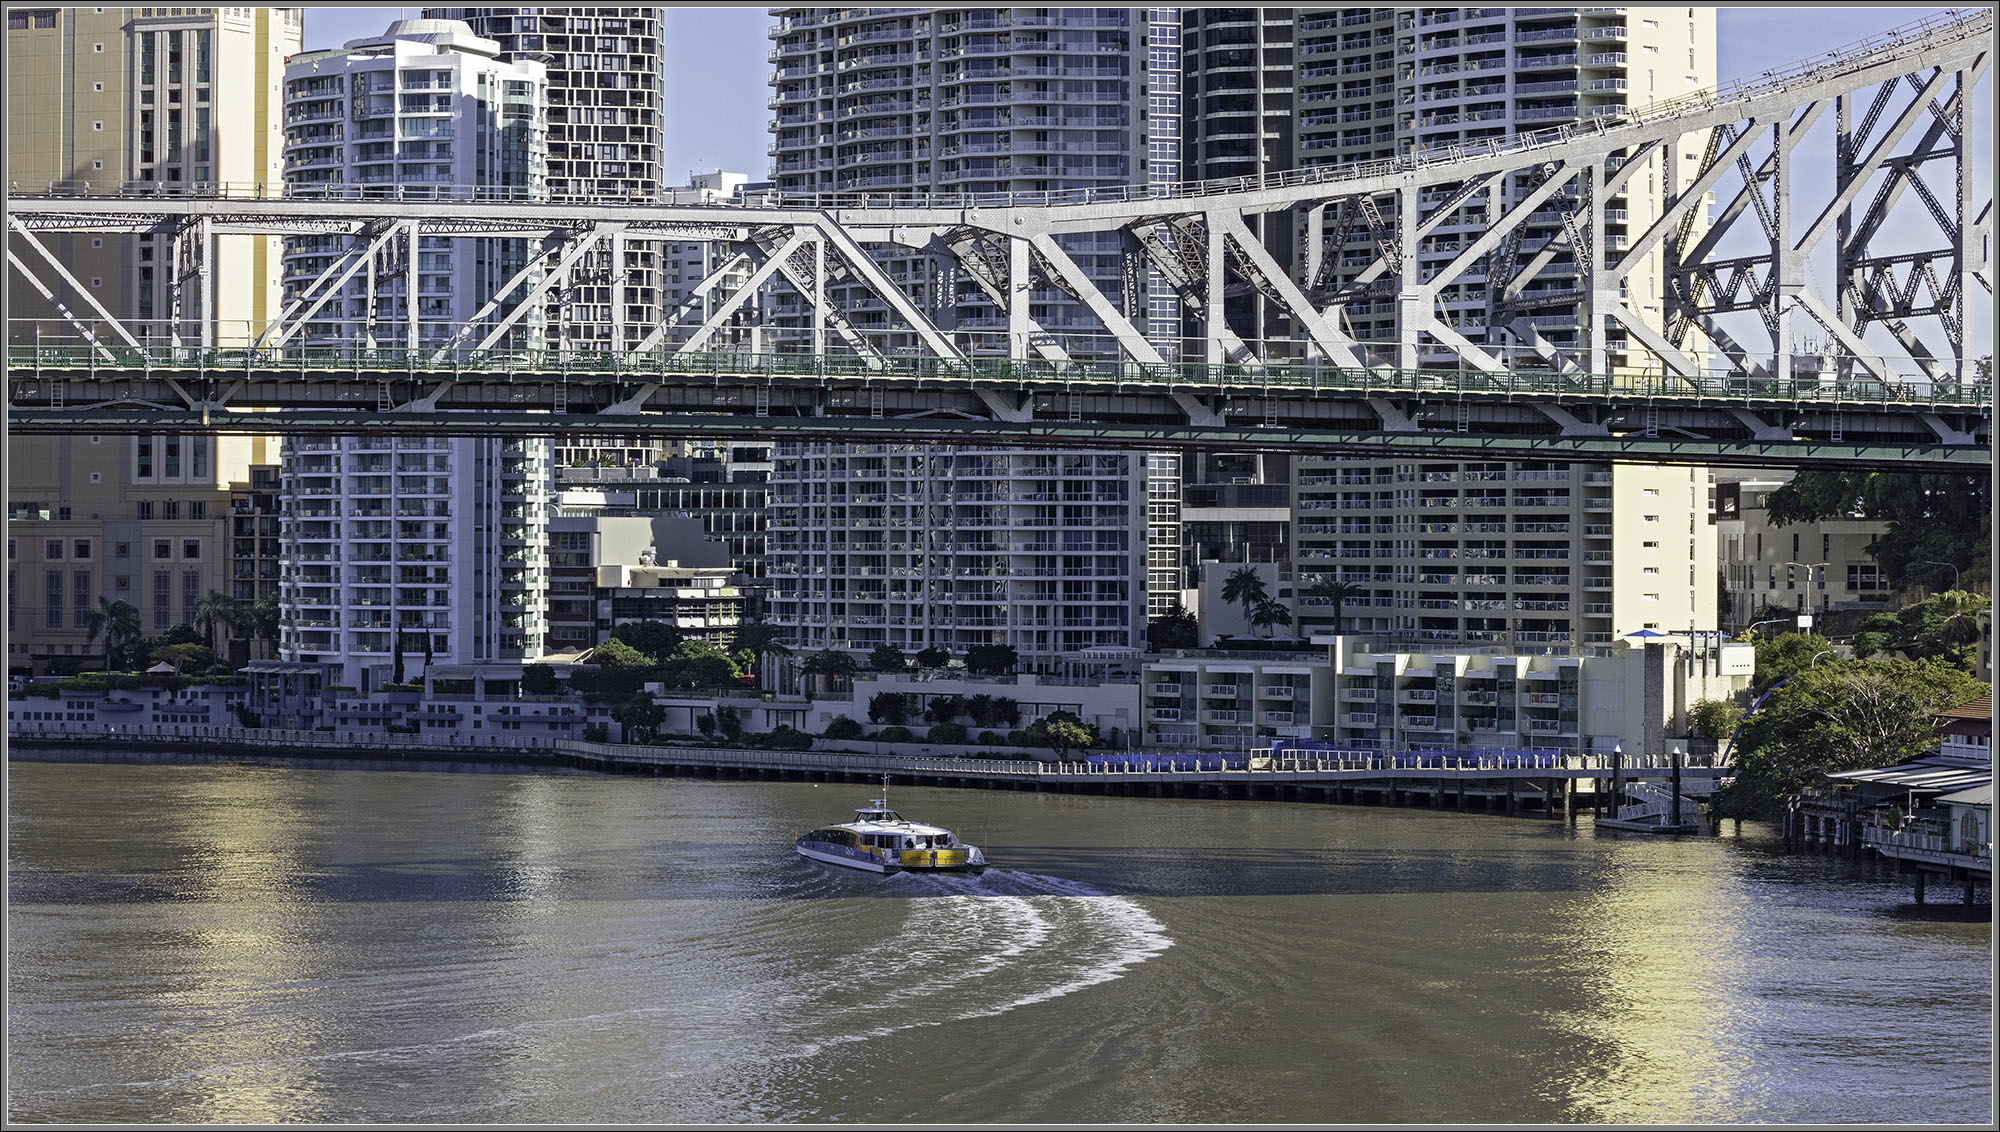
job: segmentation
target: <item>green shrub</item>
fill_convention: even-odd
[[[899,726],[891,726],[882,729],[875,737],[880,742],[909,742],[914,738],[913,734],[907,727]]]
[[[991,730],[985,730],[980,732],[977,738],[978,743],[990,747],[999,746],[1006,742],[1003,736]]]
[[[780,725],[759,738],[758,745],[780,750],[809,750],[814,742],[812,736],[796,730],[787,725]]]
[[[1023,747],[1031,745],[1032,740],[1026,731],[1021,729],[1014,729],[1007,732],[1006,741],[1010,746]]]
[[[863,729],[857,721],[843,715],[836,717],[829,722],[824,732],[824,737],[828,739],[843,740],[859,738],[863,733]]]
[[[952,722],[935,723],[926,733],[927,742],[940,744],[961,744],[967,741],[967,729],[964,725]]]

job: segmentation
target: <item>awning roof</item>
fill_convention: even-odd
[[[1850,782],[1886,785],[1915,790],[1953,792],[1983,785],[1990,786],[1993,777],[1991,765],[1946,759],[1935,753],[1892,766],[1829,774],[1829,778]]]
[[[1993,797],[1993,789],[1991,783],[1981,786],[1945,795],[1934,800],[1940,803],[1947,803],[1971,806],[1991,806]]]

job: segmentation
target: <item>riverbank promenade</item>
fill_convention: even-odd
[[[748,748],[602,743],[563,740],[509,743],[499,736],[442,743],[416,736],[369,734],[350,737],[315,731],[184,725],[109,728],[17,727],[9,730],[10,757],[81,761],[144,761],[210,757],[222,759],[346,760],[481,767],[558,767],[597,773],[815,781],[892,781],[933,786],[1172,797],[1229,798],[1427,806],[1448,809],[1565,814],[1618,807],[1625,784],[1678,782],[1686,797],[1708,796],[1732,771],[1709,756],[1674,756],[1519,752],[1314,752],[1279,758],[1164,752],[1011,759],[882,755],[832,750],[782,751]]]

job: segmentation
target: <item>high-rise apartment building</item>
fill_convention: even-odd
[[[1297,616],[1302,635],[1333,631],[1333,601],[1310,595],[1319,580],[1353,586],[1340,605],[1343,631],[1409,642],[1461,642],[1535,647],[1607,645],[1632,632],[1716,629],[1716,540],[1708,509],[1707,469],[1556,461],[1502,463],[1350,460],[1299,462],[1293,509],[1294,559],[1302,593]]]
[[[425,17],[463,22],[477,35],[496,42],[501,60],[539,63],[546,71],[547,185],[552,199],[618,202],[657,199],[664,185],[664,61],[661,7],[575,7],[541,8],[425,8]],[[604,249],[587,253],[547,300],[547,347],[603,350],[635,345],[661,320],[662,243],[620,236]]]
[[[23,186],[140,181],[276,184],[281,177],[282,61],[300,47],[301,8],[8,8],[7,19],[8,177]],[[211,591],[230,593],[231,485],[249,480],[251,465],[276,460],[276,443],[262,438],[170,434],[143,437],[80,435],[9,437],[9,666],[45,668],[101,653],[102,641],[90,642],[86,618],[102,598],[134,605],[147,636],[198,619],[196,608]],[[23,241],[9,243],[65,309],[88,319],[98,307],[150,345],[243,342],[279,309],[278,242],[268,236],[226,235],[215,238],[213,269],[186,283],[177,321],[169,297],[171,238],[110,233],[51,233],[36,237],[68,275],[65,279]],[[12,343],[73,341],[81,336],[58,308],[10,267],[7,332]]]
[[[280,661],[319,669],[333,683],[369,690],[391,679],[400,654],[408,676],[432,664],[468,664],[529,659],[542,654],[546,634],[549,444],[541,440],[355,436],[296,440],[284,451]],[[295,187],[344,182],[505,186],[540,196],[547,153],[541,63],[501,61],[497,44],[453,20],[404,20],[381,35],[294,58],[285,70],[288,180]],[[521,249],[505,240],[418,237],[410,248],[386,248],[374,298],[354,287],[329,304],[338,313],[309,322],[301,338],[310,344],[375,341],[378,321],[393,335],[415,279],[416,345],[444,344],[513,271]],[[284,275],[289,288],[307,287],[338,249],[311,236],[288,240]],[[541,340],[532,324],[521,331],[525,345]]]
[[[790,628],[794,641],[806,648],[870,649],[884,643],[908,652],[932,646],[958,652],[977,645],[1010,644],[1030,671],[1056,668],[1065,654],[1137,648],[1144,629],[1144,468],[1128,454],[905,445],[789,444],[773,460],[768,568],[772,589],[768,620]]]
[[[1709,8],[1289,8],[1188,10],[1183,21],[1186,173],[1193,180],[1376,160],[1624,114],[1627,107],[1682,95],[1715,82],[1715,20]],[[1340,610],[1346,630],[1406,638],[1523,644],[1600,644],[1644,627],[1715,627],[1714,535],[1703,511],[1705,472],[1562,462],[1511,464],[1302,458],[1294,462],[1292,543],[1302,632],[1326,632],[1333,624],[1331,600],[1308,596],[1317,581],[1344,581],[1359,589]],[[1539,367],[1583,344],[1582,282],[1567,234],[1578,214],[1602,208],[1607,255],[1650,224],[1695,174],[1656,155],[1618,197],[1592,203],[1572,184],[1548,199],[1487,266],[1446,287],[1440,302],[1459,331],[1515,365]],[[1343,326],[1384,362],[1397,362],[1394,281],[1353,282],[1380,253],[1379,219],[1395,215],[1384,197],[1375,209],[1350,201],[1331,224],[1323,278],[1299,281],[1339,311]],[[1499,218],[1476,198],[1419,243],[1420,270],[1449,264],[1465,240]],[[1229,299],[1230,321],[1248,338],[1296,338],[1285,316],[1251,292]],[[1265,244],[1282,262],[1307,263],[1303,226],[1281,212],[1258,221]],[[1507,299],[1486,287],[1487,275],[1546,252],[1552,257],[1524,292]],[[1656,271],[1636,274],[1627,305],[1658,325],[1664,309]],[[1501,208],[1535,187],[1525,174],[1503,187]],[[1623,333],[1614,327],[1608,340],[1617,359]]]
[[[939,447],[781,444],[774,453],[769,537],[770,617],[813,646],[923,648],[1009,643],[1033,666],[1052,665],[1063,651],[1140,646],[1149,594],[1163,607],[1178,595],[1178,458],[1170,454],[1091,454]],[[1178,14],[1166,9],[845,9],[773,8],[773,190],[784,196],[829,192],[1031,192],[1171,182],[1178,178]],[[884,268],[967,353],[1004,355],[1029,346],[1008,340],[1008,323],[979,284],[949,264],[909,248],[880,255]],[[1097,323],[1059,289],[1037,287],[1031,298],[1035,321],[1071,357],[1114,356],[1115,345],[1089,332]],[[889,353],[910,347],[881,300],[856,292],[840,302],[854,328]],[[1063,240],[1076,264],[1108,291],[1119,288],[1124,262],[1116,235]],[[811,316],[797,297],[781,292],[766,298],[777,345],[804,345]],[[1147,328],[1170,354],[1179,332],[1175,298],[1162,287],[1150,286]],[[1084,477],[1071,490],[1060,480],[1067,470]]]

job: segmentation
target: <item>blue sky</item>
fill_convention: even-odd
[[[668,7],[666,11],[668,131],[666,169],[669,180],[682,181],[687,173],[723,168],[760,178],[768,174],[768,31],[772,22],[764,7]],[[1797,5],[1784,7],[1721,7],[1718,14],[1718,70],[1721,81],[1750,77],[1816,56],[1943,9],[1918,6],[1830,7]],[[381,33],[401,13],[415,18],[421,8],[306,8],[305,45],[309,48],[333,47],[353,38]]]

